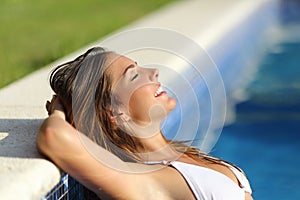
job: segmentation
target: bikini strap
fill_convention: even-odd
[[[152,161],[140,162],[143,164],[151,165],[155,165],[159,164],[168,166],[169,165],[170,165],[172,161],[162,160],[160,161]]]

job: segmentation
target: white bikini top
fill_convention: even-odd
[[[236,168],[229,164],[224,163],[224,165],[228,166],[230,170],[234,173],[239,182],[239,185],[225,175],[221,173],[211,169],[192,164],[182,163],[184,162],[175,161],[167,162],[163,161],[158,163],[172,166],[180,172],[187,182],[197,200],[245,200],[245,192],[252,193],[252,191],[248,180],[244,174]],[[150,164],[155,164],[154,162]]]

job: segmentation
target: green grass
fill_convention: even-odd
[[[74,0],[0,0],[0,88],[20,78],[81,47],[94,41],[156,9],[174,0]]]

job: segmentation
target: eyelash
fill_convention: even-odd
[[[138,74],[136,74],[131,78],[131,82],[132,81],[138,77]]]

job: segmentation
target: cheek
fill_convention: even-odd
[[[146,87],[139,89],[134,92],[133,93],[130,98],[129,105],[129,111],[132,117],[137,118],[143,118],[148,117],[149,111],[149,110],[155,103],[154,95],[152,91]]]

